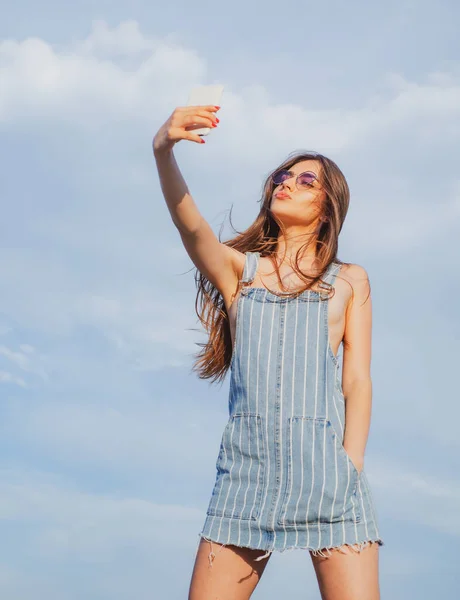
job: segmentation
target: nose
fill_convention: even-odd
[[[284,180],[281,185],[282,188],[285,187],[289,188],[290,191],[293,191],[295,189],[296,185],[296,177],[294,174],[293,176]]]

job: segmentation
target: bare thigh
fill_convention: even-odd
[[[379,581],[379,544],[371,543],[359,552],[346,547],[347,553],[343,553],[337,549],[331,550],[331,555],[325,558],[320,556],[310,554],[317,578],[321,594],[322,600],[380,600]]]
[[[212,551],[216,553],[211,566],[209,558],[211,550],[211,542],[202,538],[199,543],[191,581],[188,600],[246,600],[250,598],[259,581],[271,555],[256,563],[254,559],[265,554],[264,550],[256,550],[229,545],[221,545],[212,541]]]

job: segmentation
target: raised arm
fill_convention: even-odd
[[[211,127],[216,123],[216,107],[209,106],[177,107],[170,117],[159,130],[153,141],[153,149],[163,194],[174,224],[178,230],[185,248],[191,259],[200,272],[223,294],[236,287],[240,268],[245,255],[220,242],[210,226],[201,214],[191,195],[187,185],[181,173],[173,152],[173,146],[182,139],[201,143],[201,137],[193,133],[193,129],[204,126]]]

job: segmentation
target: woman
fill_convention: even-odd
[[[265,183],[260,212],[254,223],[232,240],[221,243],[201,215],[188,190],[173,155],[173,147],[180,139],[204,143],[192,129],[218,126],[217,106],[178,107],[155,136],[153,146],[162,189],[173,221],[198,272],[201,321],[210,334],[194,365],[201,378],[222,379],[230,369],[229,420],[223,432],[217,463],[217,475],[200,538],[188,600],[244,600],[251,596],[273,551],[301,548],[309,550],[323,600],[378,600],[378,548],[382,545],[369,484],[363,469],[371,412],[371,305],[369,279],[363,267],[337,260],[338,238],[349,206],[349,189],[343,174],[333,161],[317,153],[299,153],[291,156],[272,172]],[[343,368],[340,382],[337,351],[343,343]]]

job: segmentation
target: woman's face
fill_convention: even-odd
[[[321,162],[314,160],[306,160],[297,163],[289,169],[293,176],[274,188],[270,205],[270,209],[277,218],[282,221],[285,226],[307,226],[316,222],[322,213],[322,202],[325,197],[325,193],[320,182],[316,179],[312,184],[304,188],[298,189],[296,185],[296,176],[304,172],[309,171],[315,173],[319,179],[321,176]],[[278,193],[285,194],[285,196],[277,197]]]

